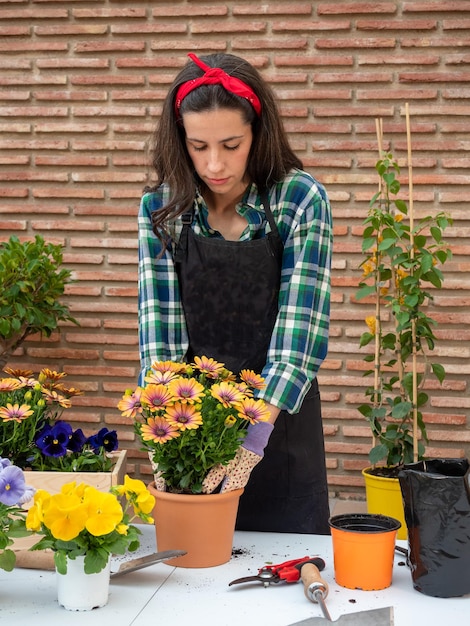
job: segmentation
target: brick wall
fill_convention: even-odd
[[[67,326],[49,339],[31,338],[9,365],[64,368],[70,382],[87,392],[75,400],[74,420],[87,430],[102,424],[118,429],[122,446],[130,449],[128,471],[145,476],[149,471],[128,423],[119,414],[115,406],[123,390],[135,383],[138,369],[136,285],[137,267],[136,216],[142,187],[147,179],[146,141],[158,117],[167,87],[189,52],[229,51],[245,57],[259,68],[275,89],[293,145],[309,170],[327,186],[336,220],[330,352],[319,377],[322,391],[329,478],[332,495],[352,498],[364,496],[360,469],[366,465],[370,431],[356,409],[368,380],[361,377],[365,366],[357,346],[369,305],[353,300],[359,277],[361,224],[377,184],[374,167],[377,156],[375,118],[382,117],[385,138],[402,165],[406,164],[405,102],[409,103],[412,119],[414,204],[417,214],[445,210],[453,215],[454,226],[446,232],[455,256],[445,271],[445,287],[436,294],[433,315],[439,321],[437,354],[449,373],[442,388],[433,388],[425,416],[431,438],[428,454],[460,456],[469,454],[470,298],[470,219],[467,204],[470,199],[470,1],[432,0],[371,2],[326,0],[318,2],[177,0],[148,2],[115,0],[0,0],[0,155],[1,163],[0,240],[6,240],[13,232],[23,240],[39,233],[52,242],[66,244],[65,263],[73,269],[76,282],[68,289],[67,300],[81,327]]]

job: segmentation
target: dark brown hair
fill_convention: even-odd
[[[259,118],[248,101],[227,91],[220,85],[202,85],[188,94],[181,104],[179,112],[182,118],[186,112],[199,112],[221,108],[235,109],[242,112],[245,122],[252,124],[253,140],[247,164],[247,176],[259,189],[268,188],[285,177],[292,167],[302,168],[302,164],[289,145],[272,90],[253,66],[239,57],[229,54],[213,54],[200,57],[208,66],[221,68],[228,74],[238,78],[250,86],[260,100],[262,109]],[[179,87],[187,81],[200,77],[204,73],[193,61],[189,61],[177,75],[165,99],[161,116],[156,129],[151,138],[151,163],[157,177],[156,185],[144,191],[153,191],[165,182],[171,191],[168,203],[152,215],[154,231],[160,239],[166,230],[165,223],[192,208],[198,179],[186,148],[183,123],[175,114],[175,97]]]

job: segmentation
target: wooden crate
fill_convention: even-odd
[[[32,486],[36,489],[44,489],[52,494],[58,493],[64,484],[74,481],[78,484],[83,482],[92,486],[103,492],[108,492],[111,486],[123,484],[126,472],[126,463],[127,451],[123,450],[113,454],[115,461],[112,472],[63,472],[41,471],[24,471],[26,484]],[[15,552],[17,559],[17,567],[40,569],[54,569],[53,553],[49,550],[29,552],[29,548],[40,540],[39,534],[14,540],[12,548]],[[22,506],[25,510],[29,509],[33,502],[33,500]]]
[[[127,450],[122,450],[113,454],[116,460],[113,468],[111,472],[67,472],[45,471],[24,471],[26,484],[37,489],[43,489],[52,494],[59,493],[64,484],[74,481],[78,484],[83,482],[92,486],[101,491],[108,492],[111,486],[123,484],[126,471],[126,464]],[[23,506],[24,509],[29,509],[33,502],[32,500]]]

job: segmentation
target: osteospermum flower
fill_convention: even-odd
[[[70,408],[72,405],[71,401],[66,397],[64,395],[60,394],[55,390],[51,390],[43,387],[43,393],[45,397],[48,402],[54,402],[58,404],[64,408]]]
[[[195,379],[193,378],[185,379],[187,378],[179,378],[172,381],[169,385],[171,392],[176,400],[192,403],[200,401],[204,394],[204,386]]]
[[[47,382],[56,382],[60,380],[67,375],[65,372],[58,372],[54,370],[51,370],[47,368],[43,368],[40,373],[38,377],[39,381],[43,384]]]
[[[258,374],[251,370],[244,369],[240,372],[240,376],[241,380],[245,382],[249,386],[256,389],[262,389],[266,386],[264,383],[264,378]]]
[[[23,387],[23,385],[21,381],[16,378],[2,378],[4,379],[0,379],[0,392],[8,392],[16,390]]]
[[[161,384],[150,384],[141,392],[141,403],[143,406],[151,411],[157,411],[167,406],[171,402],[173,401],[173,395],[165,385]]]
[[[270,413],[263,400],[258,400],[251,398],[245,398],[240,404],[238,408],[238,414],[241,419],[248,420],[252,424],[259,422],[267,421],[269,419]]]
[[[154,418],[148,418],[146,424],[142,424],[140,428],[141,432],[142,441],[149,441],[162,444],[176,437],[180,436],[180,431],[161,417]]]
[[[134,392],[128,391],[123,395],[121,400],[118,402],[117,406],[121,413],[123,417],[130,418],[134,419],[137,415],[137,414],[142,412],[141,401],[141,396],[143,389],[138,386]]]
[[[203,422],[201,413],[191,404],[177,402],[172,406],[167,408],[165,417],[170,424],[183,431],[186,430],[198,428]]]
[[[159,370],[151,369],[145,377],[144,381],[149,384],[167,384],[179,375],[176,371],[166,370],[163,371]]]
[[[15,421],[19,423],[34,413],[30,406],[25,404],[20,405],[17,403],[13,404],[7,403],[5,407],[0,407],[0,418],[4,421]]]
[[[53,389],[61,393],[67,397],[68,398],[78,395],[83,395],[83,391],[80,390],[76,388],[70,387],[68,387],[60,383],[58,383],[53,385]]]
[[[229,408],[234,406],[238,404],[244,397],[241,391],[235,386],[228,382],[223,381],[219,384],[214,384],[211,388],[211,393],[225,408]]]
[[[182,373],[186,371],[187,363],[179,363],[172,361],[157,361],[151,364],[151,369],[152,371],[164,373],[169,372],[176,374]],[[147,373],[150,374],[150,371]]]
[[[224,368],[224,364],[218,362],[212,358],[206,357],[204,356],[200,357],[196,356],[194,359],[194,365],[200,372],[205,373],[208,378],[212,378],[214,379],[218,378],[221,372]]]
[[[31,378],[33,375],[33,371],[28,369],[15,368],[5,367],[4,370],[6,373],[15,378]]]
[[[236,423],[237,421],[236,417],[232,415],[228,415],[225,420],[224,422],[224,426],[228,428],[232,428]]]

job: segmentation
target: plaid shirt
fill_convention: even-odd
[[[332,243],[332,219],[328,197],[323,187],[306,172],[293,169],[284,180],[270,189],[270,206],[284,245],[278,313],[267,356],[267,362],[262,372],[267,387],[256,394],[281,409],[294,413],[300,409],[303,400],[327,352],[330,302],[330,278]],[[169,191],[164,184],[159,190],[143,195],[139,213],[139,339],[142,371],[140,382],[154,360],[183,360],[188,347],[188,339],[171,247],[159,260],[160,244],[152,230],[151,213],[165,205],[169,196]],[[265,235],[269,227],[256,185],[251,185],[236,209],[249,223],[239,240],[248,240]],[[195,198],[195,216],[192,227],[196,234],[211,237],[221,237],[209,227],[207,206],[198,192]],[[181,221],[178,217],[170,226],[171,239],[177,242],[181,229]]]

